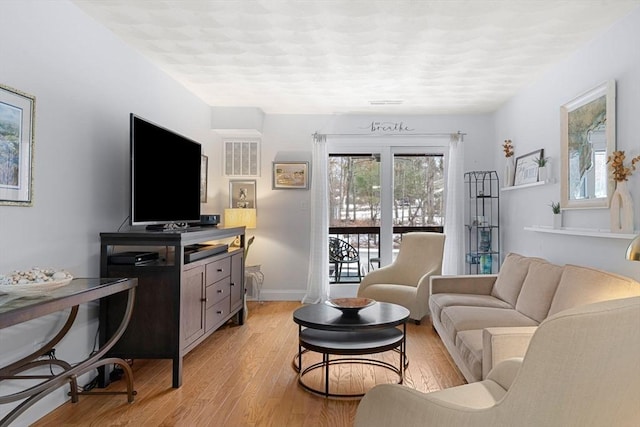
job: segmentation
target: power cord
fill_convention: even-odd
[[[95,388],[98,384],[99,377],[97,376],[96,375],[90,382],[85,385],[81,387],[81,391],[86,392],[87,392]]]
[[[56,360],[57,358],[55,354],[55,348],[52,349],[42,355],[41,357],[46,357],[50,360]],[[55,375],[53,371],[53,365],[49,363],[49,367],[51,376],[53,376]]]
[[[130,217],[130,215],[127,215],[127,216],[118,228],[117,231],[120,231],[122,227],[123,227]]]

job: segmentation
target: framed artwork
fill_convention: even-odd
[[[0,84],[0,205],[31,206],[33,190],[33,159],[34,137],[35,107],[35,97]]]
[[[243,208],[256,209],[256,180],[231,180],[229,190],[229,208]]]
[[[201,168],[200,191],[200,203],[207,203],[207,191],[208,169],[208,157],[205,155],[201,155]]]
[[[543,158],[544,150],[540,149],[516,158],[515,167],[515,171],[514,186],[538,182],[538,164],[535,159]]]
[[[615,80],[610,80],[580,95],[561,106],[561,163],[560,167],[561,187],[561,197],[560,201],[562,209],[599,208],[608,208],[615,186],[612,174],[608,173],[607,160],[616,149]]]
[[[309,185],[309,162],[303,161],[305,162],[273,162],[272,173],[272,185],[273,189],[308,189]]]

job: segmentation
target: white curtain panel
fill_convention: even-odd
[[[328,226],[328,153],[326,135],[314,134],[314,142],[311,181],[311,229],[309,257],[309,273],[306,293],[302,300],[303,303],[320,303],[326,301],[329,296],[329,275]]]
[[[445,243],[442,273],[446,275],[450,275],[463,274],[464,246],[463,226],[464,222],[463,214],[464,186],[463,180],[464,176],[463,170],[464,160],[462,144],[462,135],[458,133],[451,134],[449,147],[447,177],[447,190],[445,204],[445,219],[444,232],[446,236]]]

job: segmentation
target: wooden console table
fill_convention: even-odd
[[[7,380],[27,380],[42,379],[40,383],[13,394],[0,396],[0,404],[25,400],[0,420],[0,426],[7,426],[30,407],[49,393],[67,383],[70,383],[70,394],[72,402],[78,402],[78,395],[87,394],[127,394],[128,402],[133,402],[134,396],[132,371],[128,364],[121,358],[102,358],[112,346],[116,343],[127,327],[133,309],[137,279],[119,278],[115,279],[84,278],[72,280],[68,285],[52,290],[41,296],[24,298],[14,298],[0,294],[0,329],[12,326],[56,312],[71,308],[67,321],[51,340],[33,353],[9,365],[0,368],[0,382]],[[79,305],[111,295],[127,291],[127,306],[118,328],[102,346],[85,360],[74,365],[58,359],[39,359],[58,344],[70,329],[77,315]],[[77,377],[91,370],[109,364],[117,364],[123,369],[127,386],[127,392],[108,392],[102,391],[79,392],[77,386]],[[53,365],[63,369],[61,373],[49,375],[22,375],[21,373],[34,368]]]

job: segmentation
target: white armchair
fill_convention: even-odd
[[[355,427],[369,427],[399,425],[404,427],[419,426],[509,426],[528,427],[637,426],[640,419],[640,296],[590,304],[563,311],[544,320],[534,334],[525,357],[506,360],[497,365],[485,380],[430,393],[423,393],[405,386],[388,384],[376,386],[367,393],[359,404],[355,421]]]
[[[370,272],[362,279],[358,289],[357,296],[371,298],[377,301],[394,303],[406,307],[410,312],[410,318],[419,323],[422,318],[429,313],[428,301],[429,297],[429,276],[441,274],[444,247],[445,235],[441,233],[418,232],[404,234],[401,242],[399,252],[395,260],[392,264]]]

